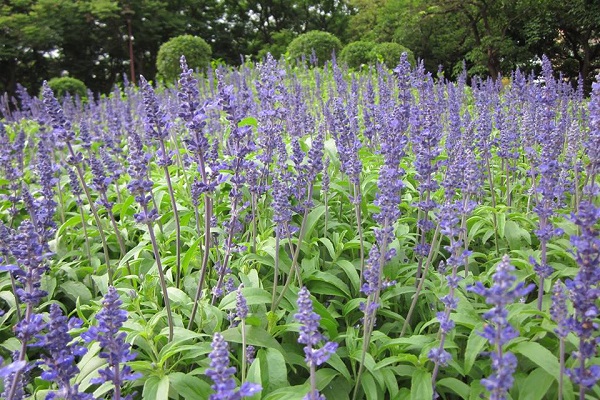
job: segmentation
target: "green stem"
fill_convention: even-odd
[[[211,242],[211,225],[210,227],[212,211],[212,197],[205,195],[205,211],[204,215],[205,219],[204,222],[205,226],[204,249],[200,276],[190,317],[188,324],[188,329],[191,329],[198,308],[198,304],[201,296],[204,283],[208,269],[209,253]]]
[[[171,202],[172,209],[174,214],[174,219],[176,231],[176,275],[175,286],[180,289],[180,282],[182,273],[181,270],[181,229],[179,217],[177,209],[177,205],[169,171],[168,166],[165,165],[163,168],[165,176],[169,194]],[[159,141],[161,149],[163,153],[164,157],[167,157],[167,151],[163,140]]]
[[[159,275],[159,279],[164,300],[168,323],[169,331],[169,342],[172,342],[174,333],[174,325],[171,310],[166,281],[162,265],[159,249],[153,228],[150,222],[146,222],[151,241]],[[145,215],[148,215],[148,209],[147,204],[143,206]]]
[[[241,380],[241,384],[245,383],[246,377],[246,359],[247,355],[246,344],[246,338],[245,319],[242,319],[240,324],[241,324],[242,347],[242,351],[241,372],[242,376]]]
[[[358,231],[360,244],[360,278],[361,282],[364,271],[365,262],[364,245],[364,240],[362,224],[362,217],[361,213],[360,202],[356,200],[361,196],[361,193],[359,184],[354,184],[354,201],[355,213]]]
[[[412,315],[416,307],[416,304],[419,298],[419,295],[422,290],[429,269],[433,258],[435,251],[440,230],[440,227],[438,223],[432,241],[432,243],[425,267],[424,269],[422,278],[419,283],[413,296],[411,304],[405,320],[401,331],[400,336],[404,336],[407,328],[409,326]]]

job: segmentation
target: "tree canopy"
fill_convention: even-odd
[[[5,0],[0,7],[0,92],[13,93],[18,82],[36,94],[43,80],[67,74],[82,81],[94,92],[108,92],[125,74],[130,75],[132,58],[134,77],[142,74],[151,80],[156,74],[156,58],[161,45],[174,37],[187,34],[203,38],[213,49],[212,58],[236,65],[246,58],[260,59],[270,52],[277,57],[284,54],[290,42],[301,34],[315,30],[328,32],[340,39],[343,45],[359,40],[376,43],[397,43],[412,51],[416,59],[422,59],[428,71],[437,71],[440,65],[448,79],[457,76],[465,64],[469,74],[484,74],[494,78],[508,73],[517,67],[527,70],[535,66],[541,54],[546,54],[564,75],[575,81],[580,73],[589,84],[600,67],[600,3],[588,0],[427,0],[186,0]]]

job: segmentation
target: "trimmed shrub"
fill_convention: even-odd
[[[376,60],[383,62],[387,67],[391,69],[395,68],[398,64],[402,53],[406,52],[408,56],[408,60],[414,67],[416,63],[413,52],[409,49],[397,43],[389,42],[382,43],[378,43],[373,49],[373,54]]]
[[[202,69],[207,68],[210,64],[212,52],[211,48],[206,41],[199,37],[190,35],[181,35],[173,38],[161,45],[157,57],[157,65],[158,78],[168,83],[173,82],[178,78],[181,72],[180,67],[180,59],[182,55],[185,55],[188,66],[193,69]]]
[[[377,43],[366,41],[356,41],[348,44],[343,48],[340,54],[340,60],[352,68],[358,68],[362,65],[373,64],[377,59],[376,55],[372,52]]]
[[[311,31],[297,37],[288,45],[287,49],[288,57],[292,60],[300,59],[304,55],[308,61],[314,49],[319,64],[323,64],[327,61],[331,60],[333,51],[338,55],[342,47],[340,40],[337,37],[330,33],[321,31]]]
[[[79,96],[81,100],[87,98],[87,88],[85,84],[80,80],[75,78],[69,77],[56,77],[49,80],[48,83],[49,86],[53,91],[58,100],[62,100],[68,92],[72,97]]]

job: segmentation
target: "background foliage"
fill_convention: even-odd
[[[94,92],[108,93],[115,82],[121,81],[124,73],[129,74],[128,25],[132,30],[135,73],[153,80],[156,74],[156,59],[160,45],[173,37],[188,34],[203,38],[214,49],[213,57],[232,65],[240,63],[243,58],[263,58],[269,50],[276,58],[285,53],[288,44],[298,35],[314,30],[326,31],[338,37],[345,44],[358,40],[398,43],[410,49],[416,58],[424,60],[426,69],[433,72],[441,65],[447,78],[455,78],[466,64],[469,75],[477,73],[495,77],[501,73],[505,75],[517,67],[527,70],[539,64],[537,57],[546,54],[563,75],[575,81],[580,73],[589,87],[600,63],[600,4],[594,1],[528,0],[475,1],[448,0],[291,0],[284,2],[272,0],[198,0],[161,1],[157,0],[6,0],[0,7],[0,90],[14,94],[17,82],[34,92],[38,91],[42,81],[58,76],[64,71],[81,80]]]

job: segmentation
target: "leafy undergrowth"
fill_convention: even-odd
[[[516,71],[509,85],[460,76],[456,83],[435,80],[421,68],[412,69],[404,56],[394,71],[383,68],[357,73],[331,65],[324,69],[285,65],[268,57],[263,63],[196,76],[184,65],[178,87],[155,90],[142,78],[139,88],[126,83],[108,96],[82,103],[67,97],[60,105],[46,85],[41,100],[22,93],[14,105],[3,104],[4,121],[0,126],[0,271],[0,354],[3,358],[4,398],[223,399],[414,399],[599,399],[598,312],[600,275],[596,176],[600,159],[600,97],[596,85],[590,99],[553,77],[547,58],[544,62],[544,85]]]

